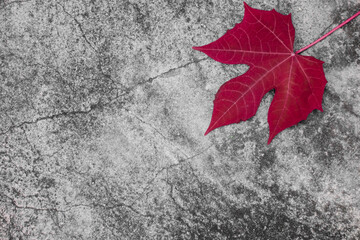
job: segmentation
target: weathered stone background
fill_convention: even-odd
[[[133,1],[125,0],[41,1],[37,0],[21,1],[1,0],[0,5],[0,203],[0,239],[360,239],[360,33],[360,17],[304,53],[323,60],[328,83],[323,100],[324,112],[315,111],[303,122],[279,134],[270,145],[266,145],[268,136],[267,111],[274,93],[266,94],[256,116],[249,121],[217,129],[204,137],[204,133],[210,120],[214,95],[222,83],[246,71],[247,67],[221,64],[192,49],[193,45],[203,45],[218,38],[242,19],[244,9],[242,1],[188,0]],[[284,14],[291,13],[296,32],[296,49],[305,46],[360,10],[360,2],[356,0],[285,0],[248,0],[250,6],[267,10],[274,8]]]

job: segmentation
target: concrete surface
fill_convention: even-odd
[[[326,61],[324,68],[328,82],[324,95],[323,112],[315,111],[303,122],[282,132],[268,145],[267,111],[274,93],[265,96],[255,117],[246,122],[220,128],[203,137],[210,120],[214,95],[222,83],[246,71],[246,66],[223,65],[190,48],[208,43],[218,38],[243,18],[243,1],[186,0],[132,1],[99,0],[69,1],[23,1],[1,0],[0,5],[0,119],[0,239],[360,239],[360,48],[359,43],[360,17],[304,53]],[[360,2],[356,0],[283,1],[267,0],[248,0],[250,6],[267,10],[274,8],[284,14],[291,13],[296,31],[295,50],[305,46],[360,10]]]

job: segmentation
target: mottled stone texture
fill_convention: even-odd
[[[359,39],[360,17],[304,53],[326,61],[324,68],[328,82],[324,95],[324,112],[314,111],[307,120],[282,132],[268,145],[267,111],[274,93],[265,96],[255,117],[246,122],[220,128],[203,137],[210,120],[214,95],[222,83],[246,71],[248,67],[221,64],[190,48],[195,45],[202,45],[217,39],[243,17],[243,1],[185,0],[143,0],[23,1],[1,0],[0,8],[0,239],[272,239],[360,239],[360,43]],[[284,14],[291,13],[296,31],[295,49],[305,46],[359,10],[359,0],[285,0],[248,0],[250,6],[267,10],[274,8]]]

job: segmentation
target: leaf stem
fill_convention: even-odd
[[[351,17],[339,25],[326,34],[321,37],[312,43],[297,51],[294,53],[298,54],[302,52],[316,44],[321,41],[328,36],[349,22],[355,18],[360,15],[360,11],[359,11]]]

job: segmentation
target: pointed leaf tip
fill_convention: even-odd
[[[209,132],[209,130],[208,128],[204,134],[204,136],[206,136],[211,130]]]
[[[245,1],[244,4],[244,8],[247,9],[251,8]]]
[[[269,136],[268,140],[267,145],[269,145],[274,137]]]

